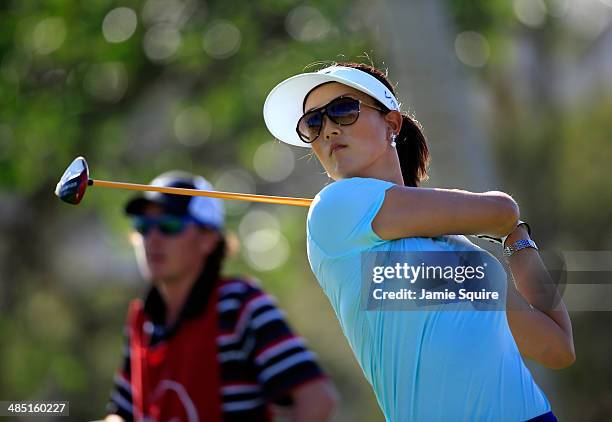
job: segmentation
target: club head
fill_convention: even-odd
[[[70,204],[76,205],[80,203],[85,193],[89,179],[89,170],[86,160],[82,157],[77,157],[66,170],[62,176],[55,189],[55,193],[61,200]]]

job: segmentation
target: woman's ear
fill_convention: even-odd
[[[393,110],[385,114],[385,120],[387,124],[389,132],[397,135],[400,133],[403,121],[403,117],[401,113],[397,111]]]

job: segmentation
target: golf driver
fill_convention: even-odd
[[[309,207],[313,199],[302,198],[270,196],[251,194],[223,192],[181,188],[167,187],[128,183],[116,182],[92,179],[89,178],[89,169],[85,158],[80,156],[75,159],[66,170],[62,176],[55,189],[55,194],[63,201],[75,205],[79,204],[82,200],[88,186],[96,186],[121,189],[141,191],[156,191],[162,193],[195,196],[205,196],[223,199],[245,200],[246,201]],[[501,243],[501,239],[496,238],[484,235],[475,236],[496,243]]]
[[[279,204],[309,207],[313,199],[303,198],[283,197],[213,191],[168,187],[162,187],[149,185],[115,182],[100,180],[90,179],[88,165],[84,157],[77,157],[66,170],[62,176],[55,189],[55,194],[63,201],[75,205],[79,204],[82,200],[88,186],[96,186],[121,189],[141,191],[155,191],[168,194],[173,194],[193,196],[205,196],[223,199],[245,200],[255,202]]]

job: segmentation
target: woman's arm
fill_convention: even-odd
[[[372,229],[381,239],[390,240],[405,237],[434,237],[451,234],[484,234],[496,237],[506,236],[515,228],[519,217],[519,209],[515,201],[507,194],[495,191],[480,193],[476,193],[460,190],[439,189],[396,186],[386,191],[384,202],[372,223]]]
[[[571,321],[563,301],[540,257],[538,251],[532,248],[527,248],[517,252],[509,258],[509,265],[517,287],[510,285],[508,289],[507,311],[508,323],[520,351],[524,355],[545,366],[555,369],[560,369],[570,366],[575,360],[575,354],[572,331]],[[511,244],[520,239],[529,239],[529,234],[524,226],[518,226],[508,238],[505,244]]]

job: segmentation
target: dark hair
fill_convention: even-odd
[[[222,233],[219,233],[219,239],[216,246],[210,254],[206,257],[205,264],[204,268],[202,272],[202,277],[213,282],[217,280],[220,275],[222,267],[226,254],[227,243]],[[208,230],[207,228],[202,230]]]
[[[403,121],[401,129],[396,140],[396,149],[400,162],[401,172],[406,186],[418,186],[420,182],[427,180],[427,169],[429,162],[429,152],[426,139],[421,124],[412,116],[406,112],[402,112]],[[370,65],[361,63],[347,62],[341,62],[334,65],[348,67],[360,70],[369,74],[377,79],[382,83],[397,97],[395,90],[389,81],[386,73]],[[388,110],[382,103],[378,102],[381,107]]]

